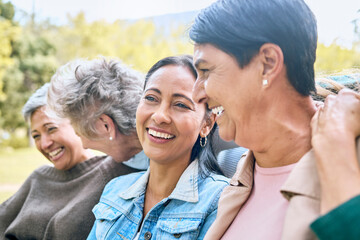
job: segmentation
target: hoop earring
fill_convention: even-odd
[[[203,137],[200,137],[200,146],[204,148],[206,146],[207,142],[207,136]]]

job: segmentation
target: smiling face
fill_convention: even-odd
[[[194,62],[198,73],[198,77],[193,90],[193,97],[196,102],[206,102],[208,106],[217,116],[216,120],[219,126],[219,133],[222,139],[229,141],[233,140],[242,147],[247,145],[246,137],[254,128],[254,122],[261,98],[262,78],[261,71],[261,67],[255,56],[253,60],[244,68],[240,68],[235,58],[217,48],[210,44],[195,45],[194,52]]]
[[[143,95],[137,110],[136,119],[137,133],[141,144],[146,155],[153,161],[163,164],[178,162],[189,163],[192,149],[200,132],[206,128],[206,121],[204,120],[205,112],[205,104],[201,103],[195,103],[192,98],[192,90],[195,80],[194,75],[185,67],[173,65],[166,65],[155,71],[150,77],[148,81]]]
[[[44,112],[45,108],[41,107],[34,112],[31,116],[31,134],[35,142],[37,149],[50,161],[54,164],[54,167],[60,170],[66,170],[87,159],[87,155],[85,150],[82,145],[81,140],[75,133],[68,119],[60,120],[55,120],[47,116]]]

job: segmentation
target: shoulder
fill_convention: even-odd
[[[109,182],[107,183],[103,192],[102,197],[107,197],[114,194],[118,194],[126,190],[132,186],[145,172],[146,171],[142,171],[142,172],[133,173],[122,176],[117,177],[113,179]]]
[[[200,175],[199,178],[199,184],[200,186],[204,186],[206,188],[212,188],[210,187],[217,188],[223,188],[229,184],[230,179],[224,176],[212,173],[204,178],[203,179]]]
[[[201,178],[200,176],[198,187],[200,201],[204,201],[211,206],[213,206],[210,208],[216,208],[218,200],[224,188],[229,185],[229,179],[221,175],[213,174],[211,174],[205,178]]]
[[[52,166],[48,165],[44,165],[42,166],[41,166],[35,170],[30,174],[28,178],[35,178],[39,176],[46,176],[50,175],[54,172],[55,168]]]
[[[136,172],[137,172],[141,171],[125,165],[125,164],[114,161],[111,156],[107,156],[102,162],[99,166],[99,167],[103,173],[105,178],[110,179],[108,180],[115,178],[113,177],[121,176]]]
[[[222,175],[212,173],[212,174],[209,175],[206,179],[211,182],[221,182],[227,184],[228,184],[230,179]]]

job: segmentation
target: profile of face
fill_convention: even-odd
[[[49,161],[53,163],[55,168],[61,170],[67,170],[73,167],[77,164],[87,159],[87,157],[80,138],[76,134],[70,123],[70,121],[66,119],[53,119],[45,114],[45,107],[41,107],[32,114],[30,119],[31,123],[31,134],[35,142],[37,148]]]
[[[190,161],[190,157],[192,149],[200,133],[206,136],[211,129],[209,122],[205,120],[206,107],[204,103],[196,103],[192,98],[192,89],[194,85],[195,79],[194,75],[186,67],[174,65],[165,65],[154,72],[150,77],[148,81],[141,100],[138,106],[136,116],[136,123],[137,133],[141,144],[146,155],[152,160],[162,164],[169,164],[179,162]]]
[[[196,102],[207,103],[209,107],[216,116],[216,121],[219,127],[219,134],[221,138],[227,141],[233,140],[242,146],[246,146],[243,142],[243,136],[250,135],[249,130],[254,129],[254,120],[258,117],[254,114],[260,105],[262,84],[261,67],[258,61],[253,59],[250,63],[243,68],[240,68],[235,58],[210,44],[201,44],[195,45],[194,52],[194,61],[198,76],[193,91],[193,97]]]

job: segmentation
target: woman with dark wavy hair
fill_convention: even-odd
[[[150,158],[150,168],[145,172],[137,173],[119,177],[107,184],[98,204],[93,209],[96,219],[88,239],[113,239],[118,236],[124,239],[202,239],[215,218],[217,210],[217,204],[221,191],[227,184],[227,178],[220,175],[221,171],[217,164],[210,144],[212,136],[214,121],[214,117],[204,103],[195,103],[192,97],[192,89],[197,76],[196,72],[192,64],[192,56],[185,55],[165,58],[157,62],[149,71],[145,79],[145,88],[136,113],[136,127],[139,140],[145,153]]]

